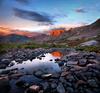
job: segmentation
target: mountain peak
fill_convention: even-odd
[[[98,19],[93,23],[90,25],[94,28],[100,28],[100,18]]]

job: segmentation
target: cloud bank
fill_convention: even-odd
[[[53,22],[53,17],[48,15],[44,13],[40,13],[35,11],[29,11],[16,8],[14,8],[13,11],[14,11],[14,15],[20,18],[26,19],[29,20],[34,21],[45,24],[53,24],[54,20]]]

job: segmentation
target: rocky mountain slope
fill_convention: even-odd
[[[60,42],[64,43],[68,41],[66,40],[73,40],[71,41],[75,40],[86,39],[97,37],[100,33],[100,19],[97,20],[97,21],[89,25],[80,27],[72,28],[66,31],[65,31],[60,35],[56,37],[55,36],[51,36],[50,40],[49,41],[55,42],[59,42],[62,43]]]

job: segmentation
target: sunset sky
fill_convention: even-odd
[[[100,18],[100,0],[0,0],[0,26],[10,27],[11,28],[22,29],[32,31],[38,31],[42,30],[47,29],[54,26],[67,25],[65,26],[71,27],[83,25],[89,24],[95,21],[99,18]]]

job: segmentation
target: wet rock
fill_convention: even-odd
[[[9,70],[4,70],[0,73],[3,74],[7,74],[11,71]]]
[[[88,59],[96,59],[96,55],[97,56],[95,52],[90,52],[92,53],[86,52],[83,54],[83,58]]]
[[[10,90],[11,89],[8,77],[4,76],[6,77],[0,77],[0,93],[8,93]]]
[[[22,63],[23,60],[19,58],[14,60],[17,61],[15,62]]]
[[[41,86],[35,85],[33,85],[28,88],[34,91],[39,91],[40,87]]]
[[[75,79],[73,75],[70,74],[66,76],[66,79],[70,82],[75,81]]]
[[[63,83],[67,82],[66,81],[64,77],[60,77],[59,81]]]
[[[50,61],[53,61],[51,58]]]
[[[33,55],[30,59],[31,61],[37,57]]]
[[[57,87],[57,92],[60,93],[65,93],[65,90],[63,85],[61,84],[63,83],[59,83]]]
[[[6,64],[0,64],[0,69],[5,69],[7,67]]]
[[[74,91],[72,87],[67,87],[67,89],[66,89],[68,93],[74,93]]]
[[[72,87],[72,83],[66,81],[65,83],[64,81],[64,86],[65,88],[70,87]]]
[[[78,62],[76,61],[68,61],[67,64],[67,66],[72,66],[77,65]]]
[[[67,71],[65,73],[65,71],[61,73],[61,77],[64,77],[70,73]]]
[[[86,89],[85,88],[85,92],[88,93],[94,93],[92,90]]]
[[[44,53],[43,55],[42,53],[41,57],[45,57]]]
[[[60,59],[58,58],[56,59],[54,60],[56,61],[60,61]]]
[[[39,83],[42,85],[42,86],[44,90],[47,90],[49,87],[49,83],[48,82]]]
[[[16,86],[23,88],[25,88],[29,87],[29,84],[22,80],[16,82]]]
[[[99,63],[97,60],[93,59],[89,59],[87,60],[89,64],[94,64]]]
[[[18,68],[13,69],[9,70],[10,72],[9,71],[8,75],[18,74],[19,72],[18,73]]]
[[[51,78],[52,76],[52,78],[56,78],[56,79],[60,77],[60,73],[54,73],[56,74],[52,74]]]
[[[44,73],[43,72],[39,70],[40,71],[37,71],[34,73],[33,74],[38,77],[41,77]]]
[[[51,74],[43,74],[41,77],[45,79],[48,78],[49,78],[53,75]]]
[[[26,93],[39,93],[40,90],[40,86],[37,85],[33,85],[29,87],[25,92]]]
[[[37,59],[42,60],[42,58],[41,57],[37,57]]]
[[[90,53],[92,54],[88,55],[88,59],[96,59],[96,54],[94,53]]]
[[[58,62],[59,67],[60,66],[63,66],[65,62]]]
[[[24,75],[21,73],[15,73],[17,74],[13,74],[8,77],[12,79],[17,79],[22,76]]]
[[[78,80],[76,83],[76,87],[86,84],[86,82],[82,80]]]
[[[51,83],[51,88],[55,89],[57,86],[57,84],[55,83]]]
[[[77,64],[80,66],[86,66],[87,64],[87,59],[80,59]]]
[[[10,67],[16,64],[15,60],[14,62],[13,60],[8,66]]]
[[[41,90],[37,93],[44,93],[44,90]]]
[[[87,81],[90,87],[98,87],[98,85],[95,79],[91,79]]]
[[[1,61],[1,63],[5,64],[7,66],[11,61],[11,59],[7,58],[3,58]]]

